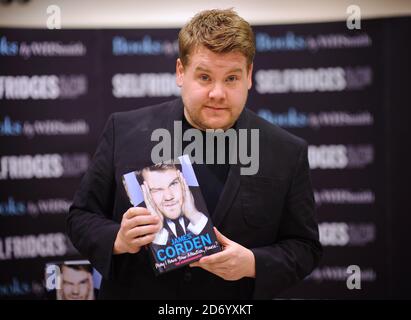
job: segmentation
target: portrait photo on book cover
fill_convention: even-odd
[[[64,261],[47,263],[45,267],[46,300],[95,300],[98,291],[100,278],[101,277],[98,273],[87,260],[68,260]]]
[[[123,175],[123,183],[130,202],[134,206],[145,206],[151,214],[159,217],[162,225],[161,229],[156,235],[153,241],[149,246],[154,260],[154,270],[157,274],[174,269],[198,260],[203,256],[221,251],[213,229],[213,225],[210,217],[191,163],[188,155],[183,155],[176,161],[169,161],[156,164]]]

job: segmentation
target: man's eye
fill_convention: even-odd
[[[203,81],[209,81],[210,79],[211,78],[207,75],[203,74],[204,75],[200,75],[200,80]]]
[[[239,79],[238,78],[238,77],[234,75],[230,76],[225,80],[228,82],[233,82]]]

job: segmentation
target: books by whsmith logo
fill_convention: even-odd
[[[309,281],[314,281],[320,283],[327,281],[328,282],[345,282],[347,290],[358,289],[356,290],[362,289],[362,283],[367,282],[375,282],[377,278],[377,273],[375,269],[369,268],[361,267],[357,264],[354,264],[346,266],[333,266],[325,265],[314,269],[312,273],[304,280]]]
[[[312,51],[316,51],[324,49],[362,48],[372,46],[372,40],[368,34],[363,32],[359,34],[339,33],[328,34],[306,35],[297,34],[292,31],[288,31],[281,35],[274,36],[266,32],[256,32],[255,36],[256,44],[256,52],[274,52],[297,51],[301,51],[305,50]]]
[[[368,111],[349,112],[340,110],[330,111],[310,112],[310,113],[298,111],[298,108],[291,107],[285,112],[281,113],[277,112],[272,112],[273,108],[260,108],[257,113],[262,118],[274,124],[284,128],[304,128],[308,127],[314,129],[319,129],[323,127],[338,127],[361,126],[370,126],[374,124],[374,116]]]
[[[50,215],[65,214],[67,213],[72,202],[69,199],[59,198],[37,199],[24,201],[25,200],[18,199],[12,195],[10,195],[5,199],[0,199],[0,216],[6,217],[9,216],[20,216],[29,215],[35,217],[46,214]]]
[[[33,295],[40,298],[44,296],[44,284],[39,281],[29,281],[21,279],[15,276],[8,280],[2,280],[0,283],[0,297],[5,297],[9,298],[11,297],[19,299],[22,297],[26,297],[30,295]]]
[[[47,58],[52,57],[76,57],[85,56],[87,52],[87,47],[82,41],[71,41],[67,43],[60,41],[22,41],[20,42],[9,39],[4,35],[0,37],[0,56],[7,57],[12,57],[19,56],[25,59],[28,59],[34,56],[37,57],[43,57]]]
[[[363,189],[355,190],[340,188],[333,188],[331,189],[326,189],[314,190],[315,201],[317,206],[325,205],[329,204],[334,205],[344,205],[357,204],[355,205],[364,204],[373,204],[375,201],[375,193],[370,189]]]
[[[178,40],[162,40],[154,39],[149,35],[145,35],[140,39],[130,39],[123,36],[114,36],[112,39],[112,54],[115,56],[147,56],[163,55],[167,57],[177,57],[179,51],[178,44]]]
[[[48,119],[29,121],[27,120],[23,121],[14,119],[6,114],[3,118],[0,118],[0,137],[24,136],[28,138],[32,138],[36,136],[72,135],[85,135],[89,133],[89,125],[84,119],[77,119],[69,121],[55,119]]]
[[[6,36],[1,36],[0,39],[0,55],[3,56],[14,56],[18,55],[19,46],[17,41],[11,41],[6,38]]]

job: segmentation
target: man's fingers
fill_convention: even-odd
[[[185,180],[184,176],[180,173],[182,182],[184,186],[185,192],[188,192],[189,190],[189,188]]]
[[[147,200],[148,200],[149,196],[147,188],[146,182],[142,182],[144,183],[141,186],[143,191],[144,199]]]
[[[197,262],[201,265],[205,265],[205,264],[209,265],[220,264],[230,260],[230,254],[226,251],[222,251],[202,258]]]
[[[160,219],[157,215],[153,215],[149,214],[150,215],[139,215],[125,221],[125,225],[127,229],[131,229],[139,226],[148,225],[154,225],[158,223],[159,223]]]
[[[148,190],[147,187],[146,183],[144,181],[144,184],[142,184],[142,188],[143,192],[144,201],[148,210],[150,211],[150,208],[148,207],[152,207],[150,196],[147,190]]]
[[[183,177],[182,173],[179,171],[178,170],[178,175],[181,183],[182,185],[183,191],[186,192],[187,188],[187,186]]]
[[[146,185],[142,184],[140,186],[143,193],[144,202],[145,200],[146,202],[147,197],[146,190],[145,191],[145,186]]]
[[[126,236],[129,238],[134,238],[143,236],[149,234],[157,233],[160,229],[159,224],[155,224],[157,225],[152,225],[140,226],[133,228],[126,232]]]
[[[140,237],[136,238],[133,240],[131,242],[132,245],[135,246],[141,247],[151,243],[155,238],[155,234],[147,234],[147,235]]]
[[[180,183],[183,190],[184,192],[184,187],[183,182],[181,178],[181,174],[179,170],[177,170],[177,173],[178,179]]]
[[[153,214],[156,213],[155,210],[155,206],[152,200],[148,185],[146,181],[143,182],[144,190],[144,201],[148,210]]]
[[[125,218],[129,219],[135,217],[133,216],[146,215],[150,215],[150,213],[146,208],[140,207],[132,207],[128,209],[124,215]]]

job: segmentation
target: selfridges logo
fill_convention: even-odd
[[[372,41],[368,34],[364,33],[361,33],[353,35],[337,33],[335,34],[321,34],[314,36],[307,36],[295,34],[294,32],[288,31],[284,35],[274,36],[264,32],[257,32],[255,36],[256,44],[256,52],[273,52],[296,51],[305,51],[303,50],[316,51],[322,49],[360,48],[369,47],[372,45]]]
[[[75,120],[67,121],[56,119],[50,119],[30,121],[25,121],[15,120],[7,115],[0,119],[0,136],[25,136],[28,138],[32,138],[36,136],[48,136],[71,135],[85,135],[89,133],[89,124],[84,120]]]
[[[117,36],[113,37],[112,42],[112,52],[114,56],[143,56],[164,55],[168,57],[173,57],[177,56],[179,51],[178,44],[177,40],[172,41],[166,40],[160,40],[152,39],[150,35],[145,35],[141,39],[137,40],[133,39],[128,39],[123,36]]]
[[[7,217],[7,216],[12,217],[29,215],[35,217],[46,214],[63,214],[67,213],[69,208],[71,204],[71,200],[60,198],[40,199],[33,201],[26,201],[18,200],[11,196],[10,196],[5,200],[0,201],[0,216]]]
[[[289,108],[287,112],[283,113],[275,113],[266,108],[258,109],[258,115],[271,123],[284,128],[302,128],[309,127],[313,129],[319,129],[322,127],[335,127],[358,126],[371,126],[374,122],[374,116],[368,111],[359,111],[355,112],[339,111],[312,113],[299,112],[294,108]]]
[[[357,191],[350,190],[346,189],[324,189],[320,190],[314,190],[315,201],[317,206],[329,204],[364,204],[374,204],[375,200],[375,195],[373,191],[368,189]]]
[[[359,66],[357,67],[333,67],[313,69],[314,68],[298,69],[288,69],[280,70],[276,69],[266,70],[258,70],[255,74],[256,91],[261,94],[276,94],[292,92],[334,92],[356,90],[361,90],[372,84],[372,69],[368,66]]]
[[[324,266],[314,270],[305,280],[312,280],[317,282],[328,281],[340,281],[347,282],[347,266]],[[361,281],[370,282],[375,282],[377,275],[375,270],[371,268],[361,268]]]
[[[180,96],[180,89],[176,84],[176,78],[175,74],[169,73],[144,73],[140,74],[115,74],[112,78],[112,93],[115,98],[128,98],[151,97],[157,97]]]
[[[0,76],[0,99],[9,100],[23,100],[32,99],[36,100],[41,99],[47,100],[62,99],[74,99],[87,93],[87,77],[84,75],[19,75],[15,76]]]
[[[324,145],[316,146],[310,145],[308,148],[308,157],[311,170],[312,169],[354,169],[363,168],[370,164],[372,164],[374,160],[374,146],[367,144],[365,145]]]
[[[20,56],[27,59],[33,56],[40,57],[72,57],[85,56],[87,51],[86,46],[82,42],[78,41],[76,42],[64,43],[60,41],[40,41],[24,42],[13,41],[6,38],[6,36],[0,36],[0,56]]]
[[[371,243],[375,241],[376,237],[376,228],[374,224],[368,223],[357,224],[353,223],[337,222],[324,222],[319,224],[320,243],[324,246],[364,246]]]
[[[87,170],[89,163],[89,155],[85,153],[75,153],[73,154],[47,154],[25,155],[9,155],[0,157],[0,180],[40,179],[72,177],[79,177]]]
[[[0,238],[0,260],[26,259],[31,258],[64,256],[67,252],[67,242],[65,234],[61,233],[49,233],[46,234],[15,236]]]

